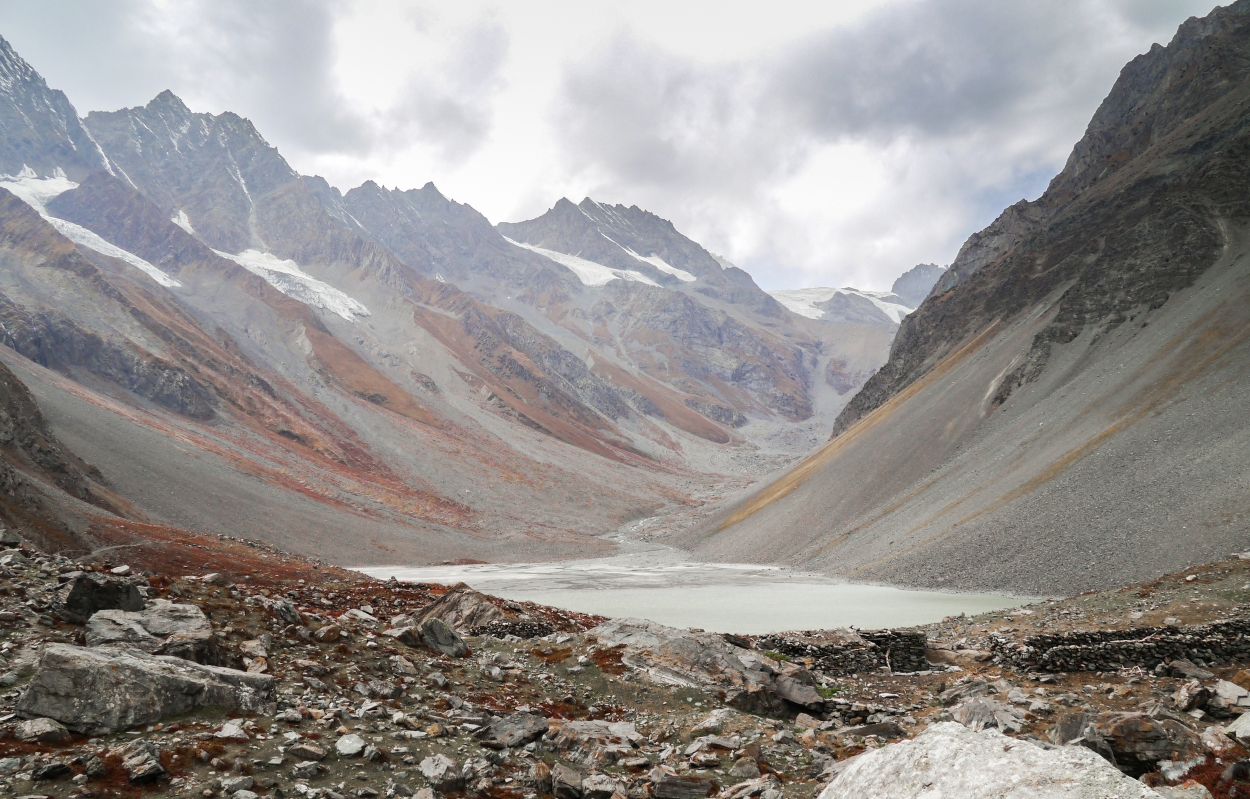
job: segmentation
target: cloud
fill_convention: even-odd
[[[509,42],[507,34],[497,22],[481,21],[455,34],[448,56],[431,71],[420,71],[412,75],[401,93],[403,100],[394,108],[388,109],[380,123],[388,142],[399,146],[417,136],[437,147],[445,160],[455,163],[464,162],[482,146],[493,129],[493,98],[504,85],[502,70],[507,58]]]
[[[919,0],[884,7],[850,25],[811,34],[778,52],[730,64],[700,65],[623,34],[609,49],[567,67],[554,120],[570,158],[568,169],[607,200],[624,197],[664,214],[711,246],[727,250],[766,284],[793,285],[821,281],[884,285],[914,262],[951,259],[963,239],[1021,196],[1035,197],[1059,168],[1123,64],[1158,38],[1169,40],[1184,8],[1148,8],[1114,0],[1064,0],[1048,3]]]
[[[1167,42],[1185,16],[1208,13],[1212,0],[874,0],[812,10],[802,2],[781,3],[767,12],[726,3],[674,10],[669,3],[602,1],[524,5],[487,0],[440,3],[434,0],[127,0],[0,0],[4,36],[83,112],[143,104],[168,87],[196,110],[245,115],[301,171],[322,173],[343,189],[370,177],[387,185],[420,186],[428,180],[499,220],[540,213],[563,194],[642,206],[673,220],[682,231],[748,269],[767,287],[832,284],[882,288],[915,262],[949,262],[965,238],[1021,197],[1035,197],[1061,165],[1124,63],[1156,41]]]

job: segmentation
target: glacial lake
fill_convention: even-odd
[[[478,590],[517,601],[530,601],[565,609],[614,617],[638,617],[681,628],[694,627],[716,632],[748,634],[854,626],[863,629],[909,626],[941,621],[946,616],[977,613],[1020,606],[1034,600],[1002,595],[921,591],[838,581],[819,575],[782,568],[742,564],[707,564],[688,561],[670,551],[652,551],[599,559],[545,563],[415,567],[364,567],[357,570],[381,579],[449,584],[464,582]]]

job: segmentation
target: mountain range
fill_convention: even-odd
[[[1182,24],[1173,39],[1128,62],[1065,164],[1041,197],[1008,207],[989,227],[971,236],[916,311],[903,318],[886,362],[839,412],[829,444],[763,488],[671,539],[703,558],[782,562],[850,577],[932,587],[996,589],[1038,594],[1065,594],[1137,582],[1246,549],[1250,541],[1249,491],[1250,275],[1246,234],[1250,218],[1245,188],[1250,167],[1250,3],[1242,0]]]
[[[405,191],[367,182],[344,193],[320,177],[300,175],[246,118],[195,112],[168,90],[141,107],[81,115],[6,43],[0,39],[0,341],[0,363],[29,424],[21,440],[50,442],[47,449],[9,443],[4,461],[26,488],[3,501],[5,518],[64,548],[92,548],[148,526],[213,532],[253,539],[345,564],[527,559],[594,554],[613,546],[602,536],[633,520],[698,505],[708,486],[754,477],[809,450],[868,377],[885,361],[898,324],[913,307],[894,294],[838,290],[796,302],[788,292],[764,293],[749,275],[680,233],[670,222],[638,208],[562,199],[538,219],[497,225],[430,185]],[[920,296],[938,277],[926,272],[908,282],[909,297]]]

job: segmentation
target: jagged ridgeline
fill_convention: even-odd
[[[561,200],[537,220],[494,226],[475,209],[443,196],[432,184],[405,191],[368,182],[343,194],[321,178],[298,174],[250,121],[232,113],[198,114],[167,90],[143,106],[81,115],[2,39],[0,44],[0,357],[32,390],[66,449],[91,462],[110,499],[75,510],[114,526],[129,521],[251,537],[346,564],[589,555],[612,546],[597,535],[656,512],[686,505],[667,483],[674,468],[720,483],[722,470],[752,475],[802,453],[882,361],[905,308],[875,295],[839,294],[842,311],[796,313],[757,286],[748,273],[711,254],[664,219],[635,207]],[[46,510],[69,530],[83,527],[55,503]]]

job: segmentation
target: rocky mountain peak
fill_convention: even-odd
[[[44,79],[16,52],[7,40],[0,36],[0,91],[11,93],[15,84],[24,83],[33,83],[47,89]]]
[[[912,308],[918,307],[928,295],[934,285],[948,269],[933,263],[927,264],[918,264],[898,277],[892,285],[891,292],[899,297],[904,304]]]
[[[1241,86],[1250,75],[1250,62],[1244,56],[1249,28],[1250,0],[1240,0],[1228,6],[1218,7],[1204,18],[1191,18],[1182,24],[1166,48],[1158,44],[1126,65],[1062,168],[1039,199],[1031,202],[1022,200],[1004,211],[989,227],[971,235],[935,289],[936,294],[949,290],[982,267],[998,260],[1069,205],[1074,199],[1115,175],[1119,170],[1201,112]]]
[[[108,159],[81,124],[76,111],[63,92],[49,88],[44,79],[14,50],[9,42],[0,37],[0,92],[8,101],[0,104],[0,174],[19,175],[28,169],[39,177],[57,176],[59,170],[72,180],[79,180],[97,170],[112,171]]]

